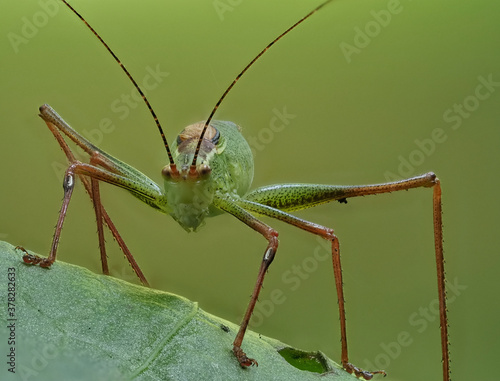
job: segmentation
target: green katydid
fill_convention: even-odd
[[[332,0],[325,1],[269,43],[239,74],[221,96],[206,121],[187,126],[170,147],[159,122],[145,95],[119,59],[99,35],[71,5],[62,0],[86,25],[114,57],[142,97],[153,117],[164,143],[169,162],[162,170],[164,185],[160,187],[142,173],[98,148],[73,129],[48,105],[40,106],[40,115],[62,148],[69,162],[63,181],[64,197],[49,256],[44,258],[25,253],[23,257],[25,263],[49,267],[54,263],[60,236],[75,182],[75,175],[80,178],[93,203],[97,222],[102,268],[104,274],[109,274],[105,246],[103,224],[107,225],[138,277],[145,286],[149,284],[117,230],[101,202],[99,187],[101,181],[123,188],[142,201],[161,212],[171,215],[186,231],[196,230],[206,218],[225,213],[229,213],[262,235],[268,242],[263,257],[251,299],[233,344],[233,352],[241,367],[257,366],[257,361],[247,356],[241,347],[245,333],[262,286],[265,275],[276,254],[278,243],[278,232],[255,216],[261,215],[277,219],[319,236],[331,242],[333,265],[339,309],[341,338],[341,365],[349,372],[369,380],[376,374],[386,375],[384,371],[364,371],[349,363],[348,356],[343,288],[339,241],[332,229],[296,217],[289,213],[333,201],[346,202],[346,198],[384,193],[421,187],[433,187],[433,219],[440,313],[443,380],[449,381],[449,359],[442,236],[441,193],[440,181],[433,172],[399,181],[371,185],[345,186],[310,184],[283,184],[267,186],[250,191],[254,169],[251,149],[241,134],[238,126],[231,122],[213,120],[213,116],[226,96],[242,75],[277,41]],[[63,133],[90,156],[89,163],[78,162],[64,138]]]

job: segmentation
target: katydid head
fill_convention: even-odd
[[[185,180],[188,181],[196,181],[205,179],[210,176],[211,170],[209,163],[209,159],[217,148],[220,136],[220,132],[213,126],[209,126],[203,138],[199,138],[204,126],[204,122],[199,122],[186,127],[177,137],[174,148],[174,156],[175,170],[171,169],[173,165],[169,164],[163,168],[162,172],[163,178],[175,181]],[[197,160],[198,164],[192,165],[192,161],[195,155],[196,149],[199,141],[201,142]]]
[[[253,177],[253,159],[250,147],[240,131],[240,127],[231,122],[223,121],[211,121],[198,149],[198,143],[205,124],[201,122],[187,126],[178,136],[172,145],[172,152],[176,170],[172,171],[171,164],[167,165],[161,170],[164,181],[165,195],[169,213],[182,227],[188,231],[195,230],[202,225],[205,217],[216,215],[222,212],[213,206],[213,200],[216,192],[243,196],[249,190]],[[191,164],[197,151],[197,163],[195,167]]]

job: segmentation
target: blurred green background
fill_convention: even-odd
[[[453,380],[478,380],[490,375],[500,356],[497,294],[499,206],[498,202],[500,66],[498,1],[386,1],[340,0],[327,6],[271,49],[234,88],[215,116],[238,123],[256,150],[254,186],[286,182],[357,184],[384,182],[391,176],[410,176],[433,170],[442,180],[447,276],[451,284],[449,311]],[[0,156],[2,172],[0,238],[41,253],[48,252],[62,197],[62,170],[66,159],[37,113],[39,105],[49,103],[76,129],[91,137],[101,147],[159,182],[166,156],[153,121],[144,105],[132,103],[116,113],[112,105],[124,107],[121,97],[131,93],[133,87],[107,52],[75,16],[52,0],[24,2],[4,1],[0,27],[1,72],[1,123]],[[335,203],[298,213],[302,217],[334,228],[341,241],[347,308],[350,360],[361,367],[383,367],[389,372],[388,380],[440,380],[441,376],[439,329],[434,312],[436,285],[432,230],[431,190],[423,189],[351,200],[347,205]],[[183,126],[206,118],[224,89],[260,49],[320,2],[316,1],[105,1],[72,1],[117,54],[140,84],[150,67],[168,73],[147,94],[171,142]],[[248,302],[266,243],[260,236],[229,215],[210,220],[198,233],[188,234],[171,219],[138,202],[126,192],[106,185],[101,187],[105,205],[153,287],[194,299],[207,311],[239,323]],[[280,231],[280,249],[268,275],[251,328],[300,348],[323,351],[340,361],[339,327],[331,261],[317,238],[282,223],[264,219]],[[101,272],[92,204],[80,185],[71,202],[57,258]],[[113,276],[138,282],[113,240],[108,235],[108,251]],[[280,132],[269,129],[276,109],[294,115]],[[98,124],[107,117],[113,126],[104,131]],[[269,300],[276,293],[281,295],[277,303]],[[404,345],[393,344],[404,335]]]

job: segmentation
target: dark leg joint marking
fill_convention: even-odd
[[[268,266],[271,264],[274,259],[276,251],[272,248],[268,248],[265,253],[263,258],[263,262]]]

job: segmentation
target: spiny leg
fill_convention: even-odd
[[[152,200],[156,199],[158,196],[154,190],[142,187],[142,184],[135,180],[127,177],[118,175],[105,169],[100,168],[93,165],[76,161],[72,164],[70,166],[77,175],[88,176],[95,181],[104,181],[116,186],[121,187],[131,192],[136,193],[143,199]],[[126,247],[116,228],[100,203],[95,205],[95,208],[101,207],[102,211],[102,215],[113,234],[124,251],[124,252],[132,267],[144,285],[149,285],[148,284],[142,272],[138,266],[129,250]],[[93,191],[90,189],[89,193]]]
[[[99,184],[97,180],[91,178],[91,198],[96,216],[96,220],[98,235],[99,244],[103,274],[109,275],[109,269],[107,263],[107,258],[105,246],[105,242],[103,224],[102,205],[100,197]]]
[[[90,177],[91,186],[91,192],[88,193],[92,201],[95,213],[98,235],[99,244],[103,274],[109,275],[109,271],[107,263],[107,257],[106,253],[104,233],[103,224],[103,207],[100,196],[99,183],[94,177]],[[89,164],[94,166],[101,165],[108,169],[109,169],[107,165],[101,160],[100,155],[98,151],[94,151],[90,157]],[[78,176],[82,179],[87,179],[82,175]],[[140,275],[139,278],[143,281]],[[147,286],[147,281],[145,283]]]
[[[301,219],[295,216],[271,207],[242,199],[233,199],[234,202],[246,210],[277,219],[290,224],[308,232],[315,234],[331,242],[332,246],[332,258],[337,296],[339,308],[340,329],[341,337],[341,360],[343,368],[350,373],[368,380],[372,379],[375,374],[379,374],[386,375],[385,371],[381,370],[373,371],[365,371],[348,362],[348,354],[345,310],[345,302],[343,289],[342,270],[341,266],[339,241],[337,237],[334,233],[333,229]]]
[[[62,228],[63,223],[74,183],[74,174],[88,176],[95,180],[101,180],[124,188],[130,191],[135,191],[136,181],[117,175],[106,170],[96,167],[92,165],[76,161],[67,168],[65,179],[65,195],[54,237],[51,251],[48,258],[39,258],[33,260],[29,258],[25,259],[25,263],[39,264],[43,267],[48,267],[54,262],[57,245]],[[100,204],[96,206],[101,208],[103,219],[104,217],[112,232],[116,230],[109,217]],[[149,193],[143,188],[140,192],[141,197],[150,198],[155,197],[154,193]],[[141,279],[142,283],[148,284],[139,269],[136,273]],[[138,268],[136,261],[130,261],[130,257],[127,256],[132,266]],[[67,184],[71,183],[71,192],[66,192]],[[92,196],[92,190],[90,184],[88,191]],[[73,179],[72,183],[68,179]],[[117,238],[121,239],[117,233]]]
[[[288,211],[300,210],[333,201],[345,202],[346,198],[385,193],[422,187],[433,187],[433,216],[435,251],[437,270],[438,289],[440,312],[440,320],[442,355],[443,371],[443,381],[450,381],[447,314],[446,303],[442,225],[441,189],[440,182],[434,173],[430,172],[422,175],[394,182],[361,186],[344,186],[309,184],[286,184],[261,187],[247,194],[244,199],[255,204],[263,204],[275,210]],[[342,340],[342,362],[347,358],[347,342]],[[262,213],[279,219],[286,220],[266,213]]]
[[[420,176],[391,183],[382,184],[378,184],[374,186],[365,186],[351,187],[344,197],[352,197],[384,193],[389,193],[393,191],[404,190],[420,187],[433,187],[433,214],[434,236],[438,290],[438,295],[440,311],[440,324],[442,355],[443,377],[443,381],[449,381],[450,377],[449,358],[448,325],[446,299],[444,262],[442,224],[441,183],[434,173],[430,172]]]
[[[352,197],[383,193],[387,193],[399,190],[406,190],[418,187],[433,187],[433,214],[434,236],[438,290],[438,295],[440,311],[440,324],[442,353],[443,381],[449,381],[450,377],[449,358],[448,325],[446,299],[444,262],[442,224],[442,214],[441,191],[440,181],[434,173],[430,172],[421,176],[392,183],[381,184],[374,186],[366,186],[352,187],[349,191],[347,197]]]
[[[63,182],[64,196],[63,201],[56,226],[50,251],[48,258],[43,258],[38,256],[26,253],[23,257],[23,261],[28,264],[36,265],[47,268],[52,265],[56,258],[56,254],[60,236],[68,206],[70,201],[74,186],[75,179],[72,166],[69,166],[65,173]]]
[[[214,205],[223,210],[231,214],[262,235],[267,239],[268,245],[265,251],[260,267],[257,278],[251,298],[239,330],[233,343],[233,352],[242,367],[247,367],[253,365],[258,365],[257,361],[248,357],[241,348],[242,342],[261,289],[267,271],[274,258],[278,245],[278,232],[255,217],[236,204],[228,197],[216,196],[214,199]]]
[[[436,177],[436,183],[433,188],[433,210],[434,226],[435,242],[436,262],[439,300],[442,354],[443,378],[444,381],[450,381],[450,367],[448,333],[448,324],[446,300],[445,275],[444,263],[445,263],[443,251],[442,217],[441,189],[440,182]]]
[[[332,241],[332,258],[336,288],[339,308],[339,312],[341,335],[341,360],[343,368],[348,372],[357,376],[355,377],[362,377],[366,380],[371,380],[375,374],[380,374],[386,377],[386,373],[384,370],[370,371],[366,371],[356,366],[349,362],[348,357],[347,335],[346,330],[345,302],[343,290],[343,283],[339,240],[335,237]]]
[[[92,192],[89,192],[88,185],[86,186],[87,192],[92,200],[95,212],[98,229],[99,244],[104,274],[109,274],[109,270],[107,270],[107,260],[105,248],[105,243],[102,220],[104,220],[123,252],[132,268],[144,286],[149,286],[149,284],[134,258],[109,217],[102,204],[100,199],[99,182],[92,177],[91,178],[91,184]],[[90,165],[100,165],[108,169],[107,163],[102,159],[102,155],[97,151],[92,154],[90,161]],[[88,183],[87,179],[82,175],[78,176],[86,183]],[[106,272],[105,272],[105,263],[106,265]]]
[[[53,123],[46,117],[46,111],[50,111],[52,110],[49,106],[45,105],[40,108],[41,113],[40,115],[64,152],[70,164],[77,161],[73,153],[61,135],[59,131],[60,130],[64,131],[64,128]],[[53,258],[51,262],[40,257],[36,256],[29,256],[25,255],[23,259],[26,263],[35,264],[42,262],[48,267],[55,261],[56,256],[56,252],[51,250],[48,258]],[[99,235],[99,243],[101,254],[102,269],[104,274],[109,275],[109,271],[107,261],[107,257],[105,253],[105,248],[104,243]],[[83,184],[88,194],[93,202],[94,208],[96,208],[95,198],[93,196],[94,192],[93,188],[85,177],[79,174],[79,177]],[[95,209],[96,215],[101,214],[101,219],[97,218],[98,231],[102,229],[102,215],[114,226],[111,220],[107,214],[101,203],[99,210]],[[56,230],[54,234],[52,248],[54,247],[54,242],[59,241],[59,237],[61,232]],[[61,208],[59,220],[61,218],[61,214],[63,211]],[[99,224],[101,224],[101,228],[99,230]],[[89,153],[91,151],[85,150]],[[71,131],[72,129],[68,126]]]
[[[86,177],[82,175],[78,175],[93,203],[96,214],[96,218],[99,232],[99,220],[102,228],[102,221],[103,219],[131,266],[143,285],[150,286],[134,258],[102,204],[98,192],[96,197],[92,195],[96,192],[93,188]],[[60,134],[59,130],[63,131],[69,136],[68,130],[75,132],[60,118],[56,119],[52,117],[52,112],[56,113],[48,106],[41,107],[42,117],[64,152],[69,162],[72,163],[77,161],[71,150]],[[104,238],[100,236],[99,243],[101,254],[102,269],[104,274],[109,274],[106,255]],[[90,143],[80,136],[78,135],[72,138],[75,142],[80,142],[79,147],[85,147],[86,152],[91,154],[90,148]],[[28,263],[36,264],[40,262],[42,258],[29,255],[25,255],[23,259]],[[98,154],[100,153],[95,150],[91,156],[91,162],[102,165],[103,161]],[[50,120],[55,120],[57,125],[51,122]],[[56,253],[52,256],[55,260]],[[100,220],[98,213],[102,216]],[[83,141],[78,140],[78,138],[83,139]],[[99,182],[95,181],[96,185]],[[98,184],[96,186],[98,191]]]

